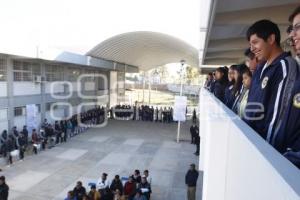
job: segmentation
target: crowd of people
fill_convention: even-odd
[[[249,27],[246,37],[249,42],[249,48],[245,50],[245,55],[248,60],[248,66],[244,64],[233,65],[229,67],[220,67],[208,75],[205,87],[210,91],[222,102],[239,116],[246,122],[263,138],[300,169],[300,66],[300,5],[290,16],[287,20],[290,24],[287,30],[288,41],[291,46],[292,52],[284,52],[280,45],[281,39],[280,31],[277,24],[269,20],[259,20]]]
[[[120,175],[115,175],[114,179],[111,181],[108,180],[108,173],[103,173],[101,177],[97,183],[89,183],[90,189],[89,193],[83,185],[81,181],[78,181],[76,185],[73,190],[69,191],[65,200],[150,200],[151,192],[152,194],[151,185],[152,179],[150,175],[148,170],[144,170],[143,174],[141,176],[140,170],[136,169],[133,174],[127,177],[120,178]]]
[[[40,129],[33,129],[30,137],[27,126],[23,126],[23,130],[18,131],[16,125],[9,134],[8,130],[4,130],[0,136],[0,153],[3,157],[7,159],[8,167],[13,163],[13,157],[19,157],[20,160],[23,160],[26,151],[33,151],[34,154],[37,154],[39,150],[44,150],[48,148],[52,148],[58,144],[67,142],[68,139],[85,131],[91,126],[102,123],[105,117],[105,112],[104,107],[96,107],[96,108],[74,115],[69,119],[59,121],[55,121],[55,124],[48,123],[47,119],[44,119],[44,121],[41,125]],[[80,126],[79,122],[85,125],[84,126]]]
[[[116,105],[115,107],[111,108],[110,113],[111,118],[125,118],[135,120],[148,121],[157,122],[170,123],[174,121],[173,118],[173,108],[171,107],[156,107],[145,105],[138,106],[136,105],[133,106],[129,105]]]

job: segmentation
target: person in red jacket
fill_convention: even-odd
[[[127,200],[132,200],[134,198],[136,190],[136,184],[133,180],[133,177],[131,176],[129,176],[129,180],[125,183],[124,188],[124,195],[129,199]]]

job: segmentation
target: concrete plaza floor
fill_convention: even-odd
[[[191,163],[199,163],[199,158],[194,155],[195,150],[195,146],[190,144],[189,126],[189,122],[183,123],[181,136],[185,141],[178,143],[175,142],[177,127],[177,123],[167,124],[138,121],[121,121],[111,120],[104,128],[93,128],[80,135],[72,138],[67,143],[61,144],[51,149],[41,152],[37,155],[27,156],[23,162],[17,162],[10,167],[4,167],[0,175],[5,175],[10,189],[9,199],[24,200],[61,200],[65,198],[68,190],[74,189],[77,180],[81,180],[88,191],[89,191],[88,183],[97,181],[103,172],[107,172],[109,181],[118,173],[120,177],[131,175],[136,168],[142,170],[148,169],[152,178],[152,196],[151,200],[186,200],[186,187],[184,181],[185,174]],[[197,199],[201,199],[202,175],[198,178]]]

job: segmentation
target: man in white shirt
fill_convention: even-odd
[[[144,175],[146,178],[148,183],[151,185],[152,181],[152,177],[149,175],[149,171],[148,170],[144,170]]]
[[[109,176],[105,173],[103,173],[101,178],[98,182],[97,184],[97,188],[100,190],[102,190],[109,187],[110,185],[109,181],[107,180],[107,176]]]

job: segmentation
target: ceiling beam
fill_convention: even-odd
[[[240,50],[231,50],[233,51],[228,51],[212,52],[208,52],[206,56],[207,59],[214,58],[218,58],[218,57],[222,58],[231,57],[243,57],[244,53],[244,51]]]
[[[269,19],[277,23],[277,24],[286,25],[288,24],[288,17],[287,13],[292,13],[293,11],[300,4],[289,4],[287,5],[276,6],[265,8],[259,8],[246,10],[242,10],[231,12],[221,13],[217,13],[215,17],[214,25],[222,25],[227,24],[225,25],[236,24],[251,24],[258,19]]]
[[[239,58],[215,58],[213,59],[205,59],[204,61],[204,65],[218,65],[222,66],[227,65],[227,66],[229,65],[241,63],[243,62],[243,59]]]

